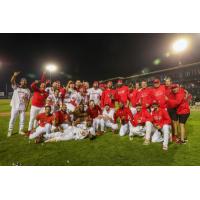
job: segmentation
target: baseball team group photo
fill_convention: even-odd
[[[145,166],[192,166],[200,165],[199,155],[200,151],[200,41],[199,34],[154,34],[139,34],[0,34],[0,40],[1,44],[0,49],[0,165],[13,166]]]

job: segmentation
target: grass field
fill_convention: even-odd
[[[6,137],[9,118],[9,111],[10,109],[8,100],[0,100],[0,165],[14,165],[17,163],[27,166],[40,165],[51,165],[55,166],[59,165],[70,166],[75,166],[79,165],[84,166],[122,166],[126,165],[137,166],[166,166],[200,165],[200,112],[192,112],[187,125],[187,129],[189,142],[185,145],[170,144],[167,152],[163,151],[160,143],[152,144],[149,146],[142,146],[143,140],[136,137],[133,141],[129,141],[128,136],[122,137],[108,133],[95,139],[96,140],[91,141],[87,139],[80,141],[71,141],[43,144],[39,144],[29,143],[28,139],[20,135],[16,134],[9,138]],[[28,115],[25,122],[27,127]],[[15,132],[19,129],[16,127]],[[17,120],[16,126],[18,125],[18,121]]]

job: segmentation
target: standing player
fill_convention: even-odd
[[[128,104],[129,89],[128,86],[124,85],[123,86],[123,82],[122,80],[118,80],[117,82],[117,86],[115,94],[115,99],[118,103],[122,102],[121,103],[125,105],[123,106],[127,106]]]
[[[180,127],[180,131],[181,135],[180,134],[180,139],[179,143],[181,144],[185,144],[186,143],[186,139],[185,124],[190,114],[190,109],[188,99],[188,97],[184,89],[178,86],[180,85],[176,84],[173,84],[171,87],[173,92],[175,95],[175,99],[168,99],[166,96],[166,99],[171,106],[175,108],[176,108],[176,114],[177,114]]]
[[[140,89],[139,82],[136,82],[135,84],[135,88],[131,88],[129,91],[129,96],[128,96],[130,104],[130,109],[133,115],[135,115],[136,111],[137,113],[136,108],[137,96],[139,92]]]
[[[115,104],[114,106],[115,103],[114,98],[115,94],[115,90],[112,89],[112,86],[113,84],[110,80],[107,84],[107,88],[102,92],[101,101],[101,106],[102,110],[105,106],[105,105],[109,105],[110,108],[114,108]]]
[[[154,79],[153,83],[154,87],[153,89],[152,87],[153,99],[155,99],[158,103],[160,108],[165,109],[166,109],[166,105],[165,94],[166,94],[165,90],[165,86],[163,84],[162,86],[159,79]]]
[[[148,87],[146,79],[145,81],[144,79],[141,83],[141,88],[139,92],[138,93],[137,98],[137,102],[140,102],[142,106],[142,108],[148,109],[149,110],[153,99],[152,90],[152,89]]]
[[[92,88],[88,89],[89,100],[93,100],[96,105],[100,105],[100,101],[102,93],[102,91],[103,90],[99,89],[98,84],[99,86],[98,81],[94,81],[93,86]]]
[[[13,94],[11,102],[11,108],[12,106],[11,112],[11,116],[9,124],[8,133],[7,137],[8,136],[9,137],[12,135],[14,124],[18,115],[20,116],[19,129],[19,134],[24,134],[25,113],[25,112],[28,106],[30,98],[30,91],[27,87],[27,81],[25,78],[21,78],[19,86],[18,86],[16,82],[16,77],[21,73],[19,72],[15,72],[12,77],[11,80],[11,84],[14,91]]]
[[[43,111],[46,101],[47,97],[48,97],[49,93],[45,91],[46,87],[45,83],[41,83],[40,82],[41,81],[37,80],[31,84],[31,87],[33,91],[32,103],[30,113],[30,117],[28,130],[28,134],[30,134],[31,130],[36,127],[36,123],[35,118],[39,113]],[[38,87],[37,85],[40,83],[40,86]]]

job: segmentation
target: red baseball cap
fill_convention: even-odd
[[[152,103],[153,104],[154,104],[158,105],[158,101],[157,100],[153,100]]]
[[[117,82],[117,84],[122,84],[123,82],[120,78]]]
[[[172,84],[171,89],[174,89],[179,87],[179,84]]]
[[[155,79],[154,78],[153,83],[160,83],[160,80],[159,79]]]

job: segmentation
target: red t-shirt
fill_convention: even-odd
[[[57,126],[70,121],[71,120],[69,114],[66,112],[60,111],[58,111],[54,113],[55,118],[56,122],[56,126]]]
[[[50,124],[52,124],[54,118],[52,114],[48,115],[45,114],[45,113],[41,113],[36,116],[36,120],[39,121],[39,126],[44,127],[45,125],[49,123]]]
[[[107,103],[110,107],[114,108],[112,107],[114,107],[114,102],[115,90],[111,89],[107,88],[109,89],[104,90],[101,97],[101,107],[104,108]]]
[[[32,83],[31,85],[31,89],[32,88],[34,92],[33,93],[32,101],[32,105],[38,107],[44,107],[46,102],[47,96],[48,98],[49,93],[44,90],[41,90],[37,87],[36,83]]]
[[[88,115],[93,119],[97,117],[98,117],[98,114],[99,116],[102,112],[101,108],[97,105],[96,104],[93,108],[89,107],[87,110]]]

